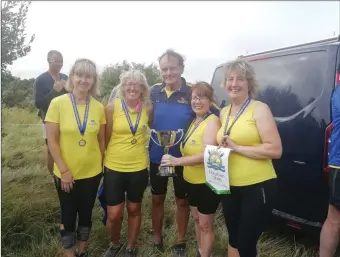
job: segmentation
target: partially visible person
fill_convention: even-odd
[[[164,155],[161,162],[161,166],[184,166],[183,178],[186,182],[185,185],[191,211],[195,221],[195,226],[196,238],[198,246],[198,250],[197,257],[210,257],[212,253],[214,240],[214,228],[213,230],[214,215],[219,204],[219,196],[214,193],[206,184],[204,164],[204,150],[207,145],[218,145],[216,139],[217,133],[221,126],[219,118],[210,111],[210,108],[213,103],[214,90],[207,82],[199,82],[192,86],[191,104],[192,108],[196,115],[182,141],[181,148],[182,157],[174,157],[170,155]]]
[[[329,201],[328,214],[321,231],[320,242],[320,257],[334,257],[339,243],[340,235],[340,166],[340,83],[335,89],[331,101],[331,105],[332,121],[333,125],[330,143],[329,154],[329,161],[328,161],[330,170],[329,171]]]
[[[151,90],[151,100],[153,104],[153,112],[150,118],[150,128],[159,131],[177,130],[180,129],[187,130],[195,115],[191,108],[190,102],[191,92],[191,87],[182,76],[184,69],[184,58],[178,53],[172,50],[168,50],[159,57],[160,72],[163,79],[162,83],[154,85]],[[162,147],[160,147],[150,140],[149,148],[150,162],[150,181],[152,196],[152,225],[154,236],[154,246],[156,250],[164,251],[162,230],[164,215],[164,204],[167,191],[168,177],[158,176],[158,171],[164,151]],[[174,247],[174,256],[186,256],[186,243],[185,238],[189,217],[189,203],[186,195],[185,182],[183,178],[183,166],[178,166],[174,168],[177,176],[173,178],[173,183],[176,200],[176,204],[177,242]],[[179,144],[170,148],[169,153],[175,157],[181,157]]]
[[[43,123],[42,125],[43,131],[43,137],[47,145],[46,128],[44,120],[49,106],[52,99],[68,92],[65,89],[65,85],[68,78],[65,74],[61,73],[60,71],[63,65],[63,57],[60,52],[55,50],[50,50],[47,55],[47,61],[49,65],[49,69],[37,77],[34,84],[34,93],[35,105],[38,110],[38,115],[41,119]],[[47,146],[47,154],[46,158],[48,170],[53,177],[53,166],[54,162]]]
[[[137,247],[136,243],[141,224],[141,205],[144,193],[148,183],[148,155],[146,147],[147,137],[148,118],[150,114],[150,107],[149,100],[150,96],[148,83],[144,74],[136,69],[122,73],[120,77],[120,83],[117,88],[115,97],[108,104],[105,109],[107,122],[106,129],[106,151],[104,165],[104,191],[107,213],[106,228],[111,240],[110,246],[103,257],[113,257],[118,255],[122,247],[120,239],[123,215],[125,204],[128,214],[128,239],[127,246],[124,257],[133,257],[137,256]]]
[[[85,59],[78,59],[72,67],[69,75],[69,79],[65,87],[70,93],[54,98],[51,102],[45,118],[47,134],[48,147],[55,162],[54,169],[55,181],[59,198],[61,211],[61,224],[60,228],[61,238],[61,244],[64,250],[64,257],[84,257],[88,256],[86,249],[87,242],[89,238],[92,225],[92,212],[94,205],[98,188],[102,175],[102,167],[105,148],[105,127],[106,119],[103,105],[93,98],[99,94],[99,85],[98,74],[96,66],[91,60]],[[75,249],[78,240],[78,248],[77,253]],[[78,216],[77,230],[75,225]]]
[[[266,104],[253,99],[257,90],[255,71],[250,64],[242,60],[237,60],[227,63],[222,85],[231,101],[231,104],[222,109],[220,116],[222,126],[217,135],[217,141],[223,147],[227,147],[232,150],[229,157],[230,195],[223,195],[222,200],[223,210],[229,235],[228,257],[256,257],[258,240],[265,228],[270,217],[277,192],[277,177],[271,160],[280,158],[282,153],[282,146],[280,136],[274,119],[270,109]]]

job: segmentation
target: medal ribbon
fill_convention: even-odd
[[[244,103],[241,108],[236,115],[231,125],[228,130],[227,132],[227,129],[230,117],[232,106],[230,106],[229,112],[227,118],[224,129],[224,135],[229,135],[231,130],[231,129],[237,120],[244,111],[249,104],[251,100],[250,96]]]
[[[140,121],[142,110],[142,105],[141,107],[138,113],[138,114],[135,125],[133,127],[131,119],[129,115],[127,106],[124,99],[120,102],[122,103],[122,108],[126,117],[127,120],[129,124],[130,130],[133,136],[134,136],[136,132]]]
[[[89,109],[90,102],[89,100],[89,96],[87,96],[86,103],[85,111],[84,116],[83,124],[81,124],[79,113],[77,108],[75,98],[73,93],[71,91],[70,96],[74,112],[78,127],[79,131],[82,136],[84,136],[87,124]]]
[[[212,112],[210,111],[208,111],[195,125],[193,129],[190,131],[191,128],[194,123],[195,122],[192,122],[182,142],[182,147],[184,147],[186,143],[191,136],[198,127],[208,116],[212,114]],[[189,130],[190,132],[188,135]]]

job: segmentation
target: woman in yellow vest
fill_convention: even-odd
[[[187,194],[192,213],[195,220],[195,229],[198,248],[197,256],[210,257],[212,252],[214,237],[213,222],[215,213],[219,203],[219,198],[206,184],[204,165],[204,150],[206,145],[218,145],[216,139],[216,135],[221,125],[218,117],[210,112],[210,108],[213,103],[213,89],[207,82],[199,82],[192,86],[191,104],[196,116],[185,135],[182,142],[181,149],[183,157],[177,158],[170,155],[164,155],[161,162],[161,166],[184,166],[184,171],[183,176],[186,182],[186,186]]]
[[[107,146],[104,164],[104,192],[107,204],[107,220],[106,224],[107,230],[111,238],[111,243],[109,248],[103,256],[108,257],[117,256],[122,246],[120,242],[120,237],[125,198],[126,193],[126,205],[128,216],[128,243],[125,252],[126,257],[132,257],[137,256],[136,239],[140,229],[141,223],[141,205],[144,192],[148,184],[148,157],[146,145],[147,139],[148,114],[151,110],[148,105],[150,96],[148,82],[142,72],[135,70],[124,72],[120,77],[120,83],[117,87],[117,97],[106,106],[106,117],[107,121],[106,132],[106,142]]]
[[[47,132],[47,137],[49,149],[54,160],[54,169],[55,181],[60,202],[61,210],[61,242],[62,246],[65,250],[65,256],[70,257],[79,256],[83,257],[88,256],[85,250],[87,240],[88,240],[91,228],[92,211],[95,201],[98,188],[102,175],[102,166],[105,147],[105,117],[104,108],[101,103],[94,99],[99,93],[98,75],[95,64],[91,61],[87,59],[78,59],[71,69],[66,86],[69,93],[55,98],[51,102],[45,119]],[[77,256],[75,254],[75,246],[78,239],[79,244]],[[76,231],[76,223],[78,215],[78,225]]]
[[[256,257],[257,253],[256,245],[258,240],[269,220],[275,200],[277,188],[276,174],[271,160],[280,158],[282,153],[282,145],[276,124],[270,109],[265,103],[253,100],[257,90],[257,86],[254,68],[244,60],[237,60],[226,64],[226,72],[224,76],[222,85],[232,103],[221,110],[220,117],[222,125],[217,136],[217,140],[221,146],[232,149],[229,158],[229,175],[231,194],[223,196],[222,201],[224,214],[229,236],[228,257]]]

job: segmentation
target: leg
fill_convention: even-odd
[[[128,244],[127,248],[132,249],[136,248],[136,243],[137,237],[139,233],[141,224],[141,205],[144,193],[146,188],[148,184],[148,171],[146,168],[145,170],[134,172],[127,174],[129,178],[128,178],[127,201],[128,223]]]
[[[121,246],[120,241],[120,237],[123,215],[124,208],[125,194],[126,182],[124,173],[115,171],[105,168],[104,171],[104,192],[107,204],[107,215],[106,228],[111,240],[111,244],[109,248],[104,255],[106,257],[111,257],[115,256],[119,253]]]
[[[212,253],[215,236],[213,225],[214,221],[214,215],[216,211],[220,201],[220,197],[213,192],[208,186],[204,184],[199,184],[201,185],[197,185],[197,190],[196,196],[198,199],[198,208],[197,206],[199,217],[199,222],[201,241],[201,257],[210,257]]]
[[[329,206],[327,218],[324,224],[321,232],[320,241],[320,257],[334,257],[339,242],[340,234],[340,178],[339,169],[330,168],[329,177],[329,190],[330,188],[329,197],[329,201],[330,205]]]
[[[239,257],[238,246],[238,236],[237,238],[239,224],[240,220],[241,210],[241,196],[238,188],[231,187],[231,195],[223,195],[221,198],[221,202],[223,207],[223,211],[226,225],[228,232],[229,237],[228,252],[228,257]]]
[[[195,225],[195,232],[197,243],[198,250],[200,253],[201,245],[201,236],[199,224],[199,214],[197,208],[198,202],[198,198],[196,197],[197,189],[197,185],[189,183],[190,182],[185,181],[184,184],[187,193],[187,197],[188,199],[191,212],[194,219]]]
[[[154,243],[157,245],[162,243],[162,230],[164,215],[164,204],[166,192],[167,190],[168,178],[166,177],[157,176],[158,170],[159,165],[150,162],[150,181],[152,197],[152,225],[154,236]]]
[[[189,202],[187,198],[187,190],[185,185],[185,181],[183,177],[183,167],[176,167],[176,172],[178,176],[173,178],[174,188],[176,199],[177,208],[176,213],[176,218],[178,233],[178,242],[184,242],[190,213]]]
[[[238,250],[241,257],[257,257],[257,244],[258,240],[262,233],[266,229],[267,222],[270,218],[275,201],[277,189],[276,184],[276,179],[272,179],[264,182],[259,183],[254,185],[243,187],[243,197],[241,214],[239,227],[238,230]]]
[[[199,214],[197,208],[197,207],[190,206],[190,208],[192,215],[194,219],[195,225],[195,232],[197,243],[198,250],[200,253],[202,248],[201,243],[201,233],[199,221]]]
[[[61,244],[64,250],[64,257],[75,257],[76,234],[75,230],[77,214],[77,204],[76,200],[77,182],[75,183],[71,192],[67,193],[61,190],[61,183],[60,179],[56,177],[55,180],[59,199],[61,208],[61,223],[60,228],[61,240]]]
[[[335,207],[331,205],[329,205],[328,215],[326,220],[324,224],[323,225],[320,238],[320,257],[332,257],[334,256],[339,242],[340,230],[340,210]]]
[[[102,176],[102,172],[96,176],[91,178],[83,179],[79,180],[78,183],[77,199],[78,205],[78,214],[79,216],[77,232],[77,238],[79,245],[78,249],[78,253],[81,254],[85,252],[86,245],[89,238],[90,233],[92,225],[92,213],[99,185]]]

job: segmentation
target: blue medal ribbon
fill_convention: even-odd
[[[212,112],[210,111],[208,111],[195,125],[193,129],[190,131],[191,128],[194,123],[195,122],[192,122],[182,142],[182,147],[184,147],[186,143],[191,136],[198,127],[206,118],[212,114]],[[189,130],[190,132],[188,135]]]
[[[85,111],[84,116],[83,124],[81,124],[79,113],[77,108],[75,98],[73,93],[71,91],[70,96],[74,112],[78,127],[79,131],[82,136],[83,137],[85,133],[87,124],[88,117],[89,111],[90,100],[89,96],[87,96],[86,103]]]
[[[248,98],[244,103],[241,108],[236,115],[231,125],[227,132],[227,129],[229,122],[232,106],[230,106],[230,107],[227,119],[225,124],[224,131],[224,135],[228,135],[229,137],[231,129],[237,120],[240,116],[245,110],[246,108],[249,104],[251,100],[251,99],[249,96]]]
[[[141,105],[141,107],[137,117],[135,125],[133,127],[131,119],[129,115],[127,106],[125,102],[125,100],[121,100],[122,106],[122,110],[123,108],[124,113],[129,124],[130,130],[133,136],[136,134],[138,126],[140,121],[142,110],[143,109]]]

